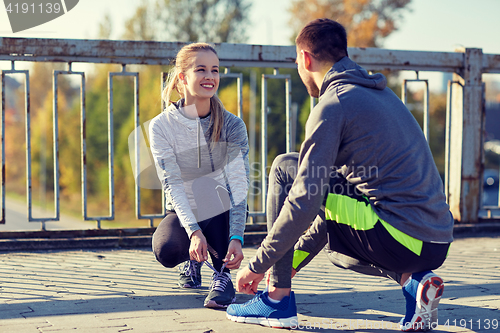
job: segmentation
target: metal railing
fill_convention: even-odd
[[[140,129],[139,116],[139,72],[127,72],[126,65],[169,65],[184,43],[164,42],[2,38],[0,38],[0,61],[11,61],[11,70],[1,70],[2,90],[2,110],[1,143],[2,147],[1,198],[2,206],[0,224],[5,222],[5,76],[12,74],[25,74],[26,153],[27,167],[28,220],[42,222],[42,231],[45,221],[59,220],[60,214],[59,197],[58,114],[58,75],[79,75],[81,79],[80,89],[81,109],[81,150],[82,214],[83,220],[97,220],[97,229],[101,229],[100,220],[114,220],[113,101],[113,77],[118,76],[128,76],[134,79],[134,99],[135,127]],[[481,205],[483,142],[483,124],[484,110],[482,73],[500,73],[500,55],[483,54],[481,49],[466,49],[462,52],[437,52],[403,51],[363,48],[349,48],[349,57],[368,70],[415,71],[417,79],[403,81],[402,98],[406,103],[407,83],[421,82],[425,83],[423,132],[429,139],[429,81],[419,79],[419,72],[426,71],[454,73],[453,80],[448,83],[446,121],[445,178],[445,190],[453,214],[459,222],[478,223]],[[69,68],[65,71],[54,71],[53,81],[54,103],[53,113],[54,185],[55,217],[37,218],[32,217],[31,156],[30,140],[31,136],[29,70],[15,70],[18,62],[66,62]],[[108,118],[109,216],[87,216],[86,122],[85,73],[72,71],[72,63],[113,63],[122,65],[122,72],[108,72]],[[262,211],[250,211],[250,217],[265,215],[265,200],[267,156],[267,79],[285,79],[286,85],[286,151],[293,150],[292,137],[291,110],[292,91],[290,75],[279,74],[279,68],[295,68],[295,47],[234,44],[216,44],[221,67],[226,67],[226,72],[220,77],[237,78],[238,116],[242,117],[243,74],[229,72],[232,67],[249,67],[274,68],[274,75],[262,75],[261,116],[261,161]],[[164,213],[143,215],[140,209],[141,196],[140,177],[137,177],[135,196],[136,218],[149,220],[152,229],[154,218],[161,218]],[[139,152],[137,148],[135,169],[139,171]],[[167,74],[162,72],[161,79],[163,83]],[[140,138],[135,136],[136,148]],[[311,99],[311,109],[315,100]]]

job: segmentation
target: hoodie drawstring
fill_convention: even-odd
[[[201,142],[200,137],[201,127],[200,120],[199,118],[195,118],[197,119],[197,140],[198,158],[198,168],[201,168],[201,147],[200,149]]]

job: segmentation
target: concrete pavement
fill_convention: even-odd
[[[205,309],[203,304],[210,278],[210,270],[203,266],[203,288],[198,290],[177,289],[177,270],[164,268],[156,261],[150,249],[138,249],[57,251],[0,253],[0,332],[93,332],[271,332],[275,329],[248,324],[237,324],[226,319],[224,311]],[[293,287],[296,293],[299,321],[297,331],[318,332],[383,332],[398,331],[397,324],[404,312],[405,303],[399,286],[389,280],[361,275],[337,268],[330,264],[325,255],[320,254],[293,279]],[[439,325],[435,332],[500,332],[500,240],[498,236],[458,239],[453,244],[448,258],[443,267],[436,271],[445,281],[445,292],[439,308]],[[245,262],[254,254],[256,248],[244,248]],[[237,302],[247,301],[251,296],[238,294]]]
[[[29,222],[27,216],[27,206],[26,202],[6,197],[6,220],[5,224],[0,224],[0,231],[18,231],[41,230],[41,222]],[[46,230],[69,230],[88,229],[94,227],[95,223],[88,221],[86,222],[81,220],[61,213],[59,221],[45,222],[45,226]],[[32,213],[35,218],[46,218],[55,216],[54,210],[44,209],[39,207],[33,206]]]

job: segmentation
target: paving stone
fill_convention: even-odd
[[[40,251],[28,253],[0,253],[0,332],[130,332],[270,332],[274,330],[256,325],[234,323],[226,319],[225,312],[203,308],[203,301],[207,294],[212,272],[206,267],[202,267],[203,289],[189,290],[177,288],[178,270],[165,268],[157,263],[150,249],[137,249],[99,250],[79,251]],[[294,278],[293,287],[296,294],[299,323],[305,332],[324,332],[353,331],[358,332],[399,331],[397,324],[404,312],[405,302],[400,288],[394,281],[362,275],[332,266],[324,254],[320,254]],[[445,281],[445,292],[440,305],[440,325],[434,332],[494,332],[492,325],[490,330],[483,329],[487,320],[500,322],[500,242],[498,237],[456,239],[444,265],[436,271]],[[253,257],[255,248],[244,248],[245,258]],[[249,295],[237,294],[237,302],[244,302],[250,299]]]

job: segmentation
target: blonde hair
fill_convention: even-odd
[[[174,90],[178,93],[181,98],[186,98],[183,95],[183,91],[179,81],[178,74],[186,72],[193,63],[193,58],[197,52],[204,51],[212,51],[217,57],[217,53],[211,45],[207,43],[191,43],[193,44],[188,44],[181,48],[176,57],[175,64],[169,72],[165,87],[162,93],[162,97],[168,107],[172,103],[171,98]],[[215,95],[210,98],[211,124],[213,127],[211,138],[212,142],[219,142],[224,121],[224,108],[222,103],[218,97]]]

